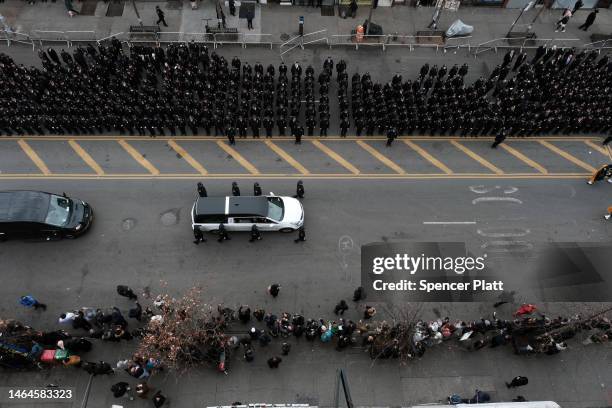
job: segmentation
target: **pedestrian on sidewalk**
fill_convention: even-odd
[[[291,345],[289,343],[285,342],[283,342],[281,346],[282,355],[288,355],[291,349]]]
[[[270,285],[267,290],[269,294],[275,298],[277,297],[280,291],[281,287],[279,284],[273,283],[275,284]]]
[[[130,400],[134,400],[134,398],[129,394],[130,388],[128,383],[126,382],[120,382],[113,384],[111,387],[111,393],[112,391],[114,397],[117,398],[126,397],[124,398],[129,398]]]
[[[579,9],[583,7],[584,4],[582,0],[577,0],[574,5],[574,7],[572,11],[571,12],[573,16]]]
[[[609,220],[612,216],[612,206],[609,206],[607,209],[607,214],[604,215],[604,219]]]
[[[585,21],[579,28],[580,29],[586,32],[589,28],[594,22],[596,18],[598,11],[599,13],[598,9],[594,9],[587,17]],[[607,138],[612,140],[612,137]]]
[[[513,378],[511,382],[509,383],[505,383],[508,389],[509,388],[514,388],[526,385],[528,384],[528,378],[523,376],[518,376],[514,378]]]
[[[253,26],[253,17],[250,13],[247,17],[247,21],[248,29],[250,30],[254,29]]]
[[[158,17],[156,24],[159,25],[161,21],[165,27],[169,27],[168,26],[165,20],[165,15],[164,13],[159,6],[156,6],[155,10]]]
[[[356,302],[357,302],[364,298],[363,293],[363,286],[362,288],[361,286],[356,288],[353,294],[353,301]]]
[[[355,18],[357,13],[358,5],[356,0],[351,0],[350,3],[349,7],[352,19],[353,18]]]
[[[349,308],[345,300],[340,300],[336,305],[334,309],[334,313],[337,315],[339,314],[342,315]]]
[[[569,21],[570,16],[564,15],[557,23],[556,27],[555,32],[560,32],[558,31],[565,32],[566,30],[566,26]]]
[[[389,147],[390,147],[397,136],[397,130],[394,128],[396,127],[389,127],[389,129],[387,131],[387,137],[386,146]]]
[[[136,300],[137,296],[132,289],[125,285],[118,285],[116,288],[117,293],[121,296],[129,298],[131,300]]]
[[[230,15],[235,16],[236,9],[235,5],[235,1],[233,0],[229,0],[228,4],[229,4]]]
[[[368,319],[372,318],[376,313],[376,309],[374,307],[365,305],[364,315],[363,318],[367,320]]]
[[[46,304],[40,302],[32,296],[30,295],[25,295],[20,298],[20,304],[26,307],[33,307],[35,310],[42,309],[43,311],[47,308]]]
[[[298,230],[298,238],[294,240],[295,243],[304,242],[306,241],[305,229],[304,226],[301,226]]]
[[[238,185],[236,181],[232,182],[232,195],[235,196],[240,196],[240,190]]]
[[[65,6],[68,12],[68,14],[71,18],[72,17],[77,14],[80,14],[73,8],[72,1],[70,0],[65,0]],[[33,4],[32,2],[31,4]]]

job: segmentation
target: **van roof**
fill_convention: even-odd
[[[231,197],[199,197],[196,203],[196,215],[206,215],[223,214],[231,216],[245,216],[254,215],[266,217],[268,213],[268,199],[264,196],[233,196]]]
[[[32,191],[6,191],[0,193],[0,222],[17,222],[21,221],[36,222],[44,222],[48,212],[51,194],[47,193]]]

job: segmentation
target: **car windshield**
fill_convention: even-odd
[[[279,197],[268,197],[268,217],[276,221],[281,221],[283,217],[284,211],[284,205],[282,199]]]
[[[51,195],[51,197],[48,212],[45,221],[46,224],[57,226],[64,226],[68,223],[72,206],[72,201],[68,198],[55,195]]]

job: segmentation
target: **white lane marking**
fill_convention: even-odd
[[[478,185],[476,186],[470,186],[469,189],[473,192],[477,194],[483,194],[487,193],[491,191],[491,189],[486,187],[483,185]]]
[[[516,232],[489,232],[479,229],[478,228],[477,233],[482,236],[494,238],[515,237],[520,237],[528,235],[531,231],[528,229],[521,230]]]
[[[471,203],[476,204],[483,202],[497,202],[501,201],[517,203],[517,204],[521,204],[524,203],[520,200],[516,198],[510,197],[481,197],[474,199]]]
[[[518,188],[510,186],[510,187],[504,189],[504,193],[507,194],[512,194],[518,191]]]
[[[424,221],[423,224],[428,225],[471,225],[476,224],[476,221]]]

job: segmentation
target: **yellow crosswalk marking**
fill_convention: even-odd
[[[226,143],[222,141],[216,141],[217,145],[230,155],[252,174],[257,175],[261,174],[258,169],[247,160],[237,151]]]
[[[507,144],[502,143],[502,144],[498,145],[517,158],[538,171],[543,174],[548,174],[548,171],[542,166],[519,151],[515,149]]]
[[[207,175],[208,171],[181,146],[177,144],[174,140],[168,140],[168,145],[177,153],[189,164],[198,172],[203,175]]]
[[[296,160],[283,149],[271,141],[269,140],[265,140],[265,144],[277,154],[281,157],[286,161],[300,173],[306,175],[311,173],[300,163]]]
[[[590,165],[584,162],[563,150],[547,141],[543,140],[539,140],[540,144],[546,147],[550,150],[556,153],[567,160],[588,171],[592,173],[596,171],[596,169]]]
[[[323,152],[333,159],[338,163],[344,167],[349,171],[355,175],[360,174],[360,170],[358,169],[341,156],[328,147],[323,144],[317,140],[311,140],[312,144],[318,148]]]
[[[405,170],[398,165],[393,161],[381,153],[376,149],[370,145],[358,139],[357,144],[367,151],[376,158],[388,167],[395,171],[396,173],[401,174],[406,174]]]
[[[83,160],[97,175],[104,175],[104,171],[98,164],[75,140],[72,139],[67,142],[73,149]]]
[[[450,143],[457,148],[476,161],[496,174],[504,174],[503,170],[494,165],[470,149],[456,141],[452,140]]]
[[[440,161],[434,157],[428,152],[420,146],[411,141],[412,140],[403,139],[403,142],[415,151],[425,159],[445,173],[448,174],[453,174],[452,170]]]
[[[160,173],[158,169],[138,151],[124,140],[119,138],[118,142],[124,149],[127,153],[131,155],[133,159],[137,161],[140,165],[147,169],[152,175],[159,175]]]
[[[612,160],[612,156],[611,154],[608,146],[600,146],[596,144],[589,140],[585,140],[584,143],[595,150],[608,157]]]
[[[18,139],[18,143],[24,152],[32,161],[44,175],[49,175],[52,173],[44,162],[39,156],[29,145],[24,139]]]

